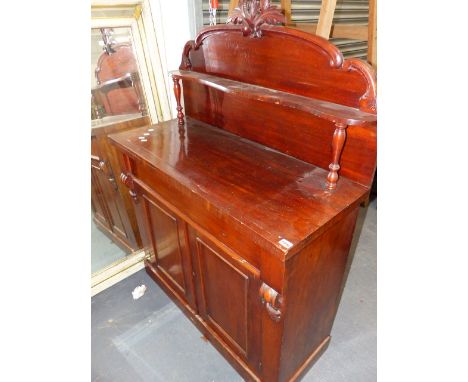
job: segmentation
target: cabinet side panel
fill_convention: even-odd
[[[310,356],[317,348],[330,334],[337,308],[348,255],[357,218],[358,208],[355,209],[286,263],[287,280],[286,295],[286,309],[279,381],[295,380],[297,370],[304,366],[301,373],[308,369],[304,362],[313,360]]]

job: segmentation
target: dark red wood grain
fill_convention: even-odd
[[[363,200],[368,192],[368,188],[342,177],[335,191],[329,191],[326,187],[327,171],[264,146],[244,139],[187,117],[184,138],[180,138],[177,120],[162,122],[149,133],[146,127],[129,131],[115,136],[111,135],[112,141],[133,158],[142,160],[183,186],[194,196],[198,196],[219,210],[227,212],[243,226],[259,236],[257,241],[284,258],[290,250],[286,250],[278,244],[278,236],[294,244],[310,239],[318,230],[352,204]],[[152,178],[144,176],[144,181],[152,184]],[[136,177],[143,180],[143,174],[135,173]]]
[[[223,25],[206,29],[198,35],[196,40],[186,44],[180,69],[192,71],[246,83],[344,106],[370,114],[376,114],[376,92],[375,75],[371,67],[358,59],[344,60],[338,49],[327,41],[317,36],[285,27],[264,26],[262,38],[245,38],[236,26]],[[327,170],[332,162],[332,139],[335,129],[334,122],[311,114],[300,109],[295,110],[272,103],[241,97],[187,79],[182,81],[186,115],[263,144]],[[340,160],[340,174],[367,186],[371,186],[376,166],[376,119],[347,128],[347,138]]]
[[[124,168],[122,179],[133,195],[144,248],[148,255],[146,270],[240,374],[247,381],[298,381],[328,346],[359,206],[367,198],[376,163],[376,130],[375,81],[371,68],[357,60],[344,61],[340,52],[326,40],[295,30],[262,24],[249,26],[219,26],[206,29],[184,47],[181,71],[173,76],[178,110],[182,114],[182,104],[178,99],[183,94],[185,116],[155,125],[109,136],[121,155]],[[251,20],[262,20],[257,14]]]

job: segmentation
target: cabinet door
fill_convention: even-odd
[[[99,158],[92,156],[91,163],[91,195],[92,207],[95,219],[110,231],[111,227],[109,220],[109,213],[106,207],[106,198],[100,179],[100,173],[102,171],[99,165]]]
[[[193,309],[196,309],[193,287],[192,269],[186,233],[186,223],[175,215],[172,211],[167,208],[146,193],[142,193],[142,199],[144,204],[143,208],[147,233],[144,239],[151,241],[144,246],[151,249],[151,255],[148,261],[151,268],[156,275],[172,288],[176,294]]]
[[[121,240],[126,243],[128,239],[122,217],[123,208],[119,205],[120,199],[114,177],[108,163],[100,158],[92,155],[91,159],[92,179],[92,202],[96,219],[102,223]]]
[[[196,277],[198,309],[200,313],[210,328],[218,334],[229,348],[247,361],[255,370],[259,370],[261,331],[261,305],[259,296],[260,280],[260,273],[256,268],[228,249],[223,250],[194,230],[190,229],[190,241],[197,264]]]

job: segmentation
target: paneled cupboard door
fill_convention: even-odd
[[[193,290],[193,284],[191,260],[187,238],[187,234],[186,223],[178,217],[171,211],[143,192],[142,196],[143,208],[147,232],[146,239],[150,242],[144,244],[151,249],[151,255],[148,261],[153,271],[161,278],[185,301],[194,309],[196,310],[195,300]]]
[[[109,222],[108,213],[106,209],[106,198],[102,187],[100,181],[99,172],[103,171],[99,168],[99,161],[91,161],[91,196],[92,208],[94,215],[95,219],[99,221],[103,226],[109,230],[111,230],[111,226]]]
[[[198,307],[199,313],[213,331],[237,354],[241,357],[256,370],[260,369],[260,363],[261,319],[259,291],[261,282],[259,270],[231,251],[223,250],[205,237],[190,227],[189,232],[191,249],[194,260]]]
[[[116,186],[114,178],[107,162],[98,156],[92,155],[91,157],[92,191],[91,195],[92,199],[92,205],[96,219],[115,234],[120,239],[124,241],[128,239],[122,219],[121,214],[122,207],[118,205],[119,200],[119,196],[116,190]]]

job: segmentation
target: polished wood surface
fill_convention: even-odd
[[[246,30],[245,25],[207,28],[184,47],[181,69],[173,78],[178,115],[174,120],[108,136],[120,153],[124,171],[120,178],[134,203],[143,245],[148,256],[146,270],[240,374],[246,381],[298,381],[329,345],[332,324],[337,310],[348,254],[360,203],[367,199],[375,168],[376,136],[375,82],[371,68],[357,60],[345,61],[335,47],[325,40],[283,27],[274,27],[261,23]],[[337,105],[340,114],[353,109],[353,116],[369,116],[369,120],[347,118],[345,122],[329,119],[329,104]],[[287,45],[291,54],[281,55]]]
[[[203,29],[195,40],[187,43],[184,49],[180,69],[201,72],[287,92],[357,108],[371,113],[376,111],[375,73],[367,63],[358,59],[345,60],[338,48],[321,37],[290,28],[278,26],[262,25],[262,38],[245,38],[236,25],[220,25]]]
[[[368,191],[366,187],[344,178],[339,182],[335,191],[328,191],[326,187],[327,172],[320,168],[281,153],[259,144],[240,138],[233,134],[188,117],[183,133],[180,135],[177,120],[162,122],[149,131],[147,127],[131,130],[118,135],[111,135],[111,140],[131,157],[143,160],[154,169],[184,186],[184,197],[197,197],[209,204],[206,214],[209,215],[211,210],[227,211],[238,221],[234,224],[259,236],[256,241],[283,258],[295,250],[293,246],[316,235],[325,224],[350,206],[350,201],[356,203],[364,199]],[[154,181],[142,168],[142,173],[135,173],[136,177],[152,185]],[[278,243],[278,237],[288,240],[292,246],[288,249]],[[186,207],[174,201],[181,209]],[[257,205],[262,208],[252,208]]]
[[[346,215],[340,223],[333,226],[317,239],[314,244],[303,249],[300,254],[286,263],[286,282],[288,289],[287,296],[288,300],[287,315],[284,322],[283,350],[288,356],[282,359],[280,380],[284,380],[308,360],[307,358],[322,342],[330,334],[338,303],[337,299],[341,289],[348,253],[355,227],[358,209],[356,208]]]
[[[224,78],[191,71],[178,70],[171,72],[173,78],[192,81],[221,91],[232,95],[236,97],[242,97],[250,100],[270,103],[279,106],[283,106],[295,110],[300,110],[331,122],[340,123],[348,125],[356,125],[368,122],[375,122],[377,118],[375,114],[367,113],[355,108],[329,102],[317,100],[312,98],[249,84]],[[176,85],[176,95],[180,90],[180,85]]]
[[[127,252],[135,251],[141,247],[141,240],[133,206],[125,186],[118,181],[122,168],[115,147],[109,144],[107,134],[130,130],[150,123],[149,118],[134,114],[131,119],[128,115],[123,121],[111,120],[108,124],[106,121],[109,117],[102,119],[99,125],[91,129],[91,173],[92,177],[91,184],[91,193],[93,216],[96,223],[114,242]]]
[[[309,98],[309,102],[316,100],[349,107],[370,114],[376,114],[376,87],[374,71],[368,64],[358,59],[345,60],[337,48],[323,38],[290,28],[264,25],[262,38],[245,38],[237,27],[230,25],[220,25],[203,30],[194,41],[187,42],[184,49],[180,69],[224,78],[270,89]],[[196,119],[213,125],[320,167],[328,171],[332,160],[332,139],[336,128],[335,123],[304,111],[256,100],[251,97],[240,97],[201,83],[182,79],[185,114]],[[348,127],[346,141],[341,154],[339,174],[367,186],[371,185],[376,167],[376,122],[369,122]]]

